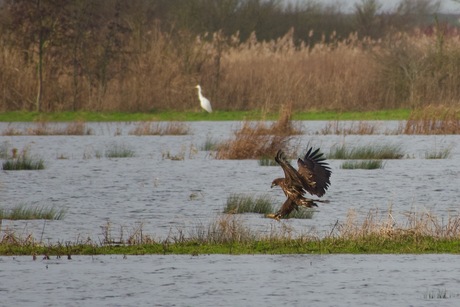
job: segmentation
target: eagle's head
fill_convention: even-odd
[[[283,182],[284,178],[278,178],[274,180],[273,180],[271,185],[271,189],[272,188],[276,186],[281,186],[279,185]]]

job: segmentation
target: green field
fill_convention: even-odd
[[[190,112],[165,111],[161,112],[141,113],[111,113],[77,112],[44,113],[30,112],[14,112],[0,113],[0,122],[17,122],[50,121],[63,122],[72,121],[104,122],[121,121],[215,121],[238,120],[276,120],[280,115],[276,113],[266,114],[260,111],[217,111],[210,114],[203,112]],[[335,112],[329,111],[293,112],[292,116],[294,120],[403,120],[409,118],[410,110],[406,109],[398,109],[394,110],[385,110],[369,112]]]

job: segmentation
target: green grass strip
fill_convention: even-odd
[[[211,121],[244,120],[275,120],[279,118],[279,114],[275,113],[267,114],[261,111],[221,111],[217,110],[213,113],[186,111],[182,112],[174,111],[163,111],[144,113],[133,113],[111,112],[107,113],[91,112],[64,112],[48,113],[26,112],[19,111],[0,113],[0,122],[25,122],[42,121],[59,122],[78,121],[99,122],[122,121]],[[323,111],[294,112],[293,117],[294,120],[403,120],[408,118],[410,113],[410,109],[397,109],[393,110],[386,110],[363,112],[345,112]]]
[[[163,243],[128,245],[99,246],[87,244],[64,245],[60,244],[42,246],[40,245],[12,243],[0,243],[0,255],[38,255],[43,254],[50,255],[64,255],[68,254],[75,255],[119,254],[134,255],[161,254],[171,255],[186,254],[192,255],[209,254],[331,254],[432,254],[443,253],[456,254],[460,253],[460,239],[439,239],[431,237],[404,236],[394,239],[374,235],[360,238],[359,240],[353,239],[329,238],[318,240],[293,239],[252,241],[244,243],[203,243],[195,241],[189,241],[178,243]]]

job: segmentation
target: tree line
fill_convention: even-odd
[[[352,33],[357,33],[361,37],[380,38],[392,31],[407,31],[417,25],[432,21],[432,16],[439,8],[440,1],[424,0],[402,0],[392,12],[381,11],[382,4],[377,0],[362,0],[356,4],[351,12],[344,12],[339,6],[323,4],[319,1],[307,1],[289,4],[276,0],[129,0],[2,0],[0,4],[0,40],[3,46],[0,73],[0,82],[4,90],[0,100],[1,110],[22,109],[34,109],[41,111],[63,109],[80,110],[89,96],[93,100],[103,99],[109,83],[115,80],[121,83],[126,82],[126,70],[132,69],[131,62],[140,60],[139,55],[151,51],[161,38],[167,38],[169,43],[162,47],[166,53],[180,53],[182,58],[197,57],[196,51],[185,50],[195,45],[189,43],[198,35],[205,37],[204,33],[219,33],[223,38],[237,34],[240,41],[247,41],[254,32],[258,41],[276,40],[294,28],[293,40],[295,44],[306,44],[312,46],[319,42],[346,38]],[[203,69],[204,62],[193,59],[193,65],[184,65],[179,73],[199,75]],[[29,83],[18,87],[17,83],[27,81],[19,78],[15,70],[28,70],[33,76]],[[25,97],[25,88],[35,94]]]

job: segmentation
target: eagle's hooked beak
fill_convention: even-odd
[[[271,189],[272,188],[277,185],[274,183],[272,183],[271,185]]]

